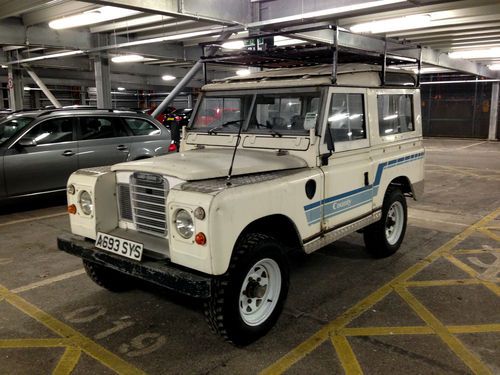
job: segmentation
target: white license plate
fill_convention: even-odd
[[[136,260],[141,260],[143,251],[143,244],[121,238],[104,233],[98,232],[95,244],[97,248],[125,257]]]

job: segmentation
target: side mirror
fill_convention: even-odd
[[[24,137],[18,141],[17,144],[20,147],[30,147],[37,146],[37,143],[35,139],[33,138],[28,137]]]

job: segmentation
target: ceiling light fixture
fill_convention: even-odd
[[[295,39],[282,36],[275,36],[274,39],[274,45],[277,46],[284,46],[301,44],[306,43],[304,40],[299,39]]]
[[[372,33],[374,34],[388,32],[421,28],[424,28],[429,26],[431,22],[431,16],[427,13],[422,15],[414,15],[389,19],[358,24],[350,27],[350,31],[357,33]]]
[[[163,75],[162,78],[162,80],[167,81],[171,81],[176,79],[176,77],[171,75]]]
[[[84,26],[131,16],[141,12],[133,10],[118,7],[106,6],[78,14],[54,20],[48,23],[50,28],[57,29],[64,29]]]
[[[449,53],[449,57],[453,59],[472,59],[495,58],[500,58],[500,48],[489,48],[491,49],[474,50],[470,50],[451,52]]]
[[[1,68],[6,69],[9,67],[6,65],[1,65]]]
[[[121,63],[136,62],[140,62],[144,60],[145,59],[143,56],[135,54],[131,54],[127,55],[124,55],[116,56],[111,59],[113,63]]]
[[[496,71],[500,70],[500,63],[498,63],[494,64],[488,65],[488,68],[491,70]]]
[[[236,73],[237,75],[242,77],[247,76],[251,74],[251,71],[248,69],[239,69],[241,70],[237,70]]]
[[[127,90],[123,87],[117,87],[117,90],[120,91],[124,91]]]
[[[244,41],[239,40],[241,41],[233,41],[227,42],[222,44],[222,48],[227,49],[241,49],[245,47]]]

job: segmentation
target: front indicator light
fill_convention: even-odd
[[[201,207],[197,207],[194,211],[194,215],[197,219],[202,220],[205,218],[205,212],[203,208]]]
[[[75,194],[76,188],[75,190],[75,186],[73,184],[69,184],[71,185],[68,185],[67,189],[67,193],[71,195]]]
[[[90,193],[84,190],[80,193],[79,200],[80,207],[85,215],[91,215],[93,211],[93,202]]]
[[[183,238],[188,239],[192,237],[194,233],[194,227],[193,220],[191,214],[187,211],[183,209],[179,209],[175,214],[174,223],[177,231]]]
[[[72,204],[67,207],[67,210],[69,214],[76,214],[77,210],[76,205]]]
[[[200,232],[196,234],[195,238],[195,242],[199,245],[205,245],[207,241],[205,234],[201,232]]]

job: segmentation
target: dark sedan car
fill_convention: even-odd
[[[127,111],[76,109],[57,110],[27,111],[12,114],[0,122],[0,199],[26,195],[64,190],[69,175],[78,169],[114,164],[121,162],[146,158],[168,153],[172,149],[170,131],[148,115]]]

